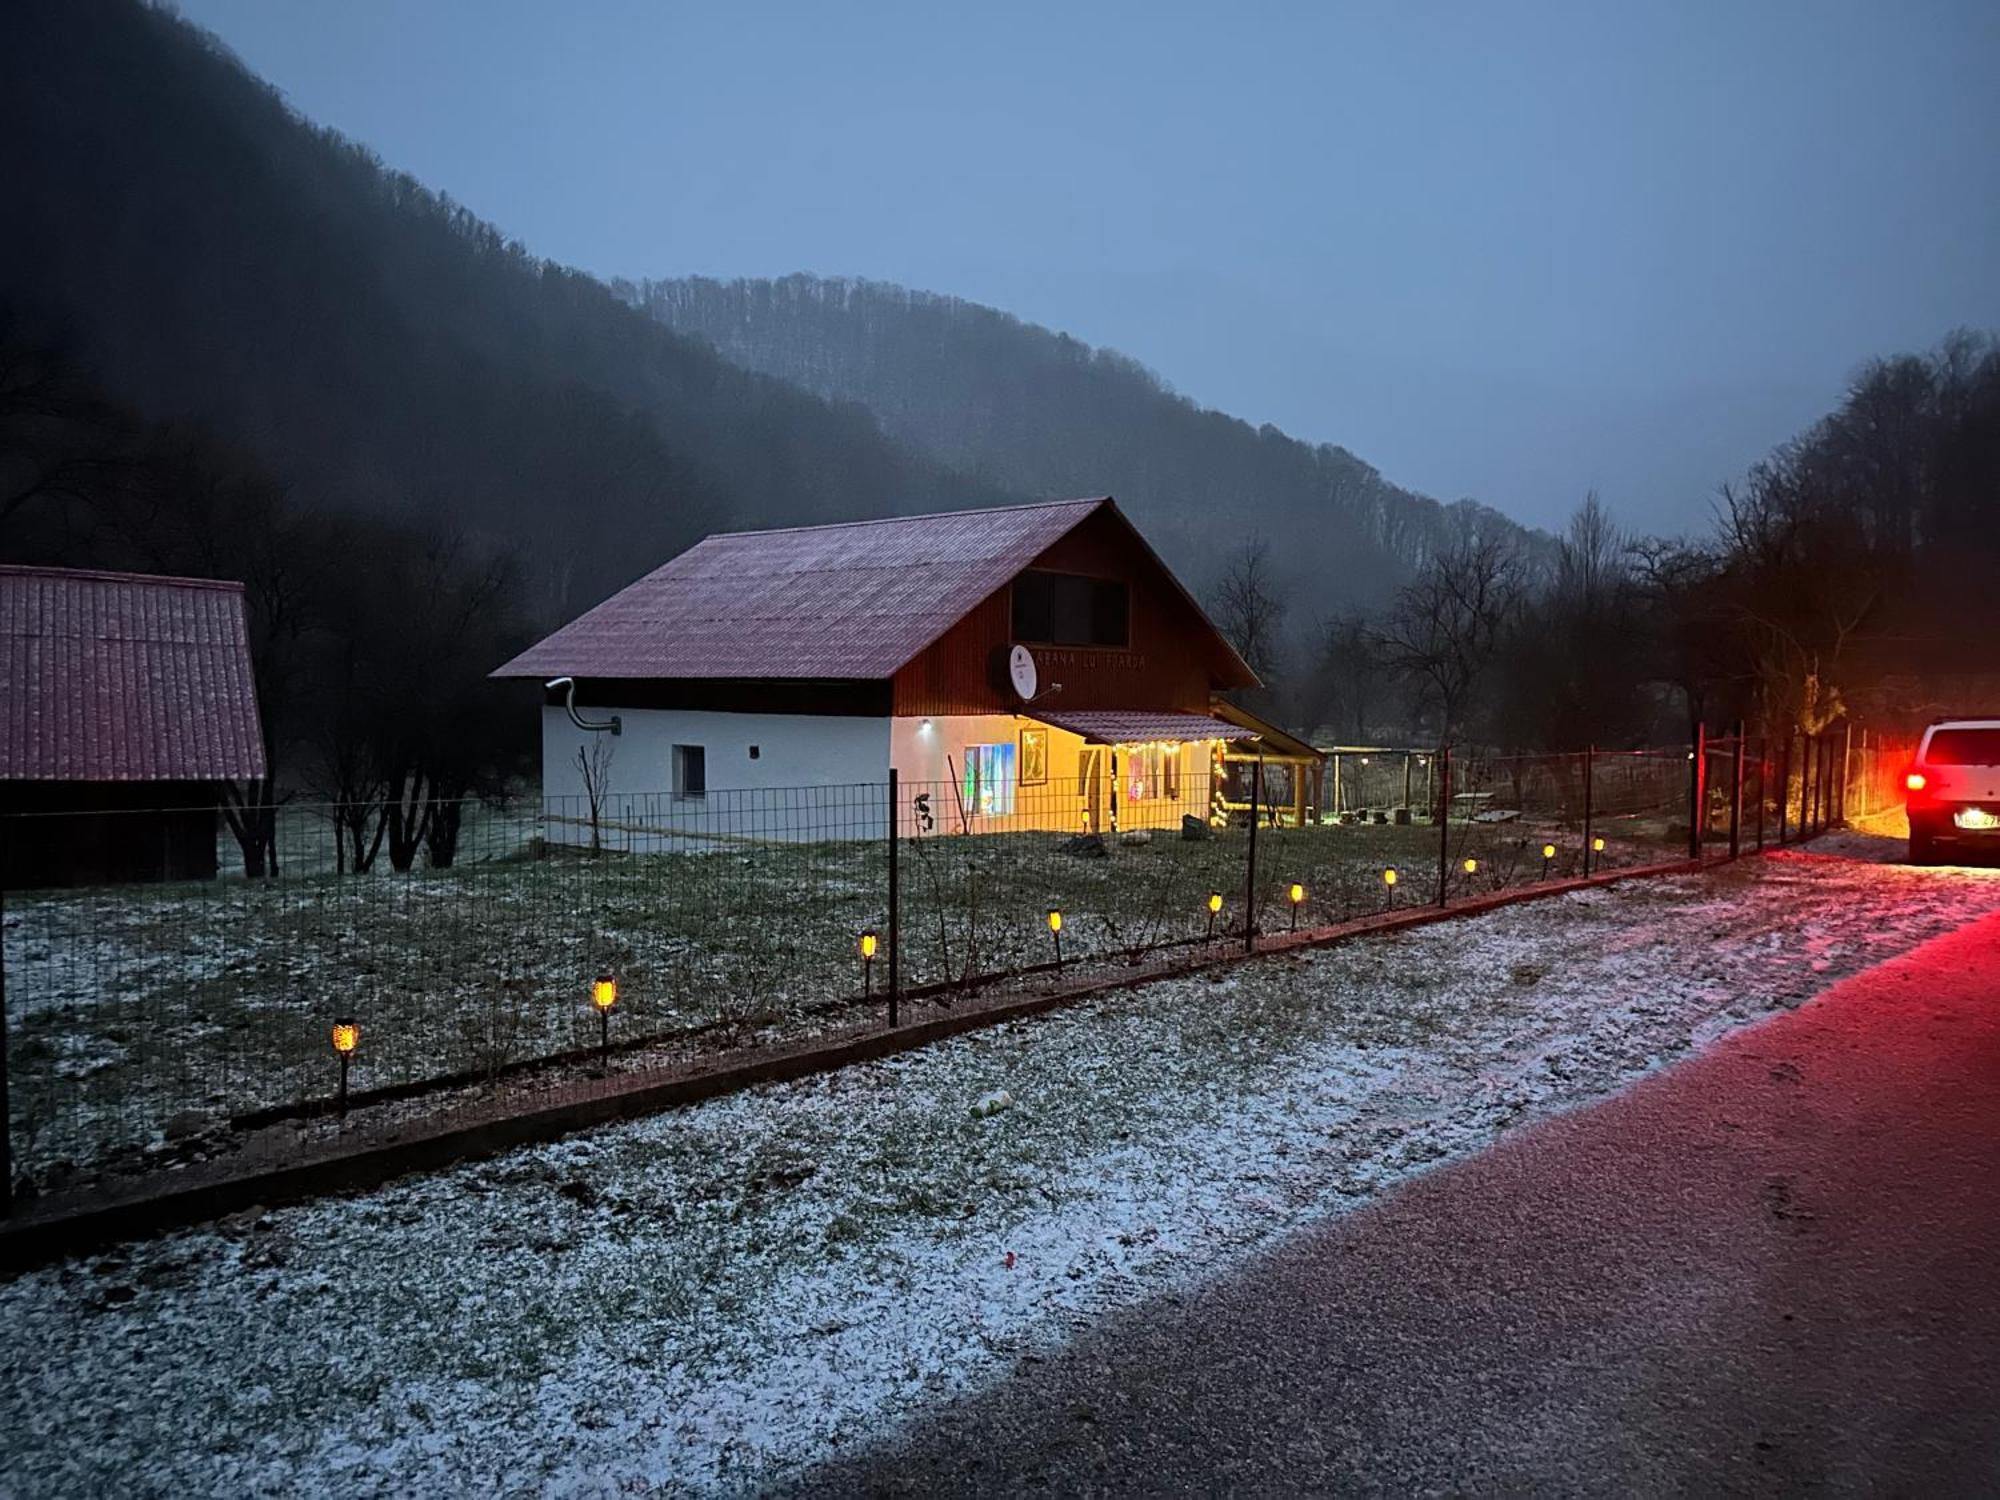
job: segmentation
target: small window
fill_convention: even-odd
[[[1017,640],[1057,645],[1122,648],[1129,643],[1129,594],[1125,582],[1030,570],[1017,577],[1012,590],[1013,633]]]
[[[675,795],[683,797],[702,797],[706,792],[705,747],[696,745],[674,745],[673,750],[673,783]]]

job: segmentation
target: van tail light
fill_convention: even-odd
[[[1921,771],[1911,770],[1906,775],[1904,779],[1906,790],[1913,792],[1923,792],[1927,786],[1927,778]]]

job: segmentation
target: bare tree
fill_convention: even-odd
[[[1516,554],[1504,540],[1488,535],[1473,535],[1432,559],[1413,582],[1401,589],[1378,635],[1385,664],[1416,687],[1420,706],[1437,712],[1441,740],[1451,742],[1462,729],[1473,690],[1498,649],[1520,599]]]
[[[1215,623],[1264,686],[1243,696],[1267,703],[1273,695],[1280,668],[1280,635],[1288,606],[1272,565],[1269,543],[1260,537],[1253,537],[1233,552],[1208,601]]]
[[[589,736],[586,742],[577,748],[574,759],[584,789],[591,829],[591,854],[602,853],[601,826],[602,807],[609,791],[611,767],[615,752],[615,740],[607,734],[597,733]]]

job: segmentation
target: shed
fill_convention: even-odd
[[[266,763],[240,583],[73,569],[0,565],[0,696],[6,704],[0,754],[0,825],[5,831],[4,877],[9,888],[209,877],[217,872],[217,806],[224,782],[264,776]]]

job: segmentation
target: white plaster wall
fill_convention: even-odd
[[[580,731],[561,708],[544,706],[542,722],[543,790],[546,836],[553,842],[589,846],[592,829],[578,751],[608,746],[607,793],[600,801],[597,833],[606,847],[638,852],[728,844],[745,838],[802,839],[857,837],[883,827],[891,722],[885,718],[670,710],[593,708],[583,711],[586,718],[622,717],[622,734]],[[698,798],[674,796],[673,746],[700,745],[706,750],[707,794]]]

